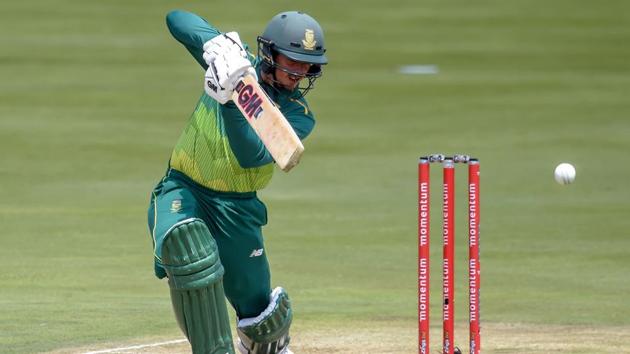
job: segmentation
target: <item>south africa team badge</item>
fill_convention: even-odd
[[[170,209],[171,213],[178,213],[182,208],[182,201],[178,199],[177,200],[173,200],[171,204],[171,208]]]

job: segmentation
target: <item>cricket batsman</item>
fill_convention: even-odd
[[[167,278],[176,319],[191,345],[193,353],[216,354],[235,353],[225,298],[230,302],[237,315],[238,352],[245,354],[270,353],[289,354],[289,330],[293,313],[287,292],[281,287],[271,288],[269,268],[261,229],[267,222],[266,206],[257,198],[256,192],[268,184],[274,171],[274,160],[245,118],[231,99],[237,80],[244,75],[253,75],[272,101],[277,105],[301,141],[305,139],[314,127],[314,116],[304,97],[322,73],[322,65],[327,64],[323,32],[317,21],[305,13],[292,11],[274,16],[257,40],[257,56],[250,54],[236,32],[222,33],[202,18],[192,13],[176,10],[166,16],[167,25],[174,38],[182,44],[204,70],[204,91],[172,152],[167,171],[152,193],[148,215],[148,224],[153,243],[156,277]]]

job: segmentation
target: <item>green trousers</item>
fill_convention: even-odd
[[[225,270],[223,281],[226,297],[236,311],[238,318],[256,317],[268,306],[270,290],[270,271],[264,248],[261,227],[267,223],[267,213],[265,205],[257,198],[255,192],[247,193],[229,193],[214,191],[199,185],[177,170],[169,169],[163,179],[157,185],[152,194],[148,214],[148,225],[153,242],[155,262],[155,273],[158,278],[163,278],[167,275],[160,263],[162,245],[165,237],[175,224],[183,220],[194,218],[202,220],[206,224],[217,244],[221,261]]]

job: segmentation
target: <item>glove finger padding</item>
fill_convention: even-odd
[[[229,32],[217,36],[206,42],[203,46],[203,50],[207,52],[219,48],[227,48],[231,47],[236,46],[242,51],[243,51],[243,55],[246,55],[243,45],[237,32]]]
[[[227,55],[219,56],[215,58],[214,65],[217,69],[217,77],[219,81],[219,85],[228,89],[233,89],[238,79],[245,74],[245,72],[252,67],[251,63],[247,59],[240,56],[234,56],[232,52]]]
[[[211,61],[212,63],[215,59],[217,55],[215,52],[204,52],[202,55],[204,60],[209,67],[211,63]]]

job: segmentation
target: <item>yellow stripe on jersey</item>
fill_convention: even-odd
[[[298,99],[294,99],[290,98],[290,101],[294,102],[298,104],[304,108],[304,114],[307,115],[309,114],[309,111],[308,106],[307,106],[299,100]]]

